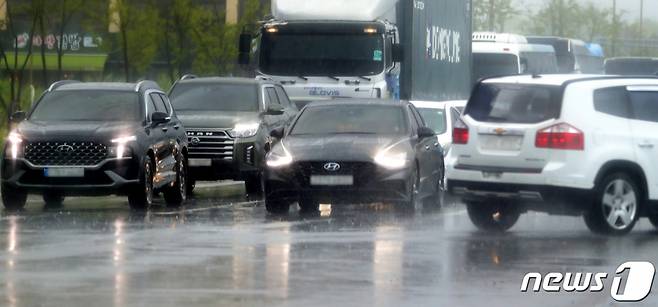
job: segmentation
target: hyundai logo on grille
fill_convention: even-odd
[[[330,163],[325,163],[323,167],[325,170],[334,172],[340,170],[341,167],[340,164],[333,162],[328,162]]]
[[[192,137],[190,141],[191,144],[195,146],[199,145],[201,141],[200,138],[196,137]]]
[[[69,145],[63,144],[65,145],[60,145],[56,148],[57,152],[63,155],[67,155],[72,153],[74,151],[74,147]]]

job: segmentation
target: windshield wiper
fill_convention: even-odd
[[[304,76],[300,76],[302,75],[298,76],[297,77],[305,81],[308,81],[308,78]]]
[[[359,78],[367,81],[371,81],[372,79],[368,77],[362,76],[356,76]]]
[[[336,81],[340,81],[341,80],[337,77],[329,75],[328,77],[327,75],[327,77],[332,79]]]

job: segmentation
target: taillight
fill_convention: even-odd
[[[459,119],[455,122],[452,133],[453,143],[454,144],[459,144],[463,145],[468,144],[469,138],[469,130],[465,123],[460,119]]]
[[[561,123],[556,125],[546,128],[537,132],[535,144],[537,148],[543,148],[567,150],[584,150],[584,133],[571,125],[565,123]]]

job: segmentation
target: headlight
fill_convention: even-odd
[[[260,124],[258,123],[248,123],[246,124],[237,124],[233,129],[228,132],[231,137],[236,138],[246,138],[254,136],[258,131]]]
[[[396,169],[403,168],[407,163],[407,157],[406,153],[391,153],[387,151],[381,151],[375,156],[374,161],[379,165],[386,168],[391,169]]]
[[[267,166],[273,168],[277,168],[285,166],[291,164],[293,161],[292,155],[288,152],[286,148],[281,143],[281,152],[271,151],[266,157],[266,162]]]
[[[15,132],[11,132],[8,136],[7,138],[8,144],[7,143],[7,148],[9,156],[13,159],[17,159],[21,150],[21,145],[23,141],[21,135]]]
[[[110,151],[111,151],[111,154],[115,154],[118,159],[121,159],[130,154],[129,151],[129,147],[126,147],[127,143],[132,142],[137,140],[136,136],[124,136],[126,137],[121,137],[110,140],[112,141],[110,142],[116,144],[116,147],[112,147]]]

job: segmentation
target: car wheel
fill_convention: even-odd
[[[408,210],[414,210],[421,205],[420,200],[418,196],[419,192],[420,180],[419,172],[416,166],[411,172],[411,177],[408,181],[412,184],[408,184],[409,188],[409,192],[408,190],[406,194],[410,195],[410,199],[408,201],[401,203],[401,209]]]
[[[166,202],[168,206],[173,207],[177,207],[181,205],[186,201],[187,193],[187,161],[185,157],[181,155],[177,164],[177,172],[176,181],[173,186],[166,189],[163,194]]]
[[[65,197],[62,193],[58,192],[48,191],[49,192],[44,192],[42,196],[43,200],[47,207],[48,206],[60,206],[64,203]]]
[[[269,213],[274,214],[287,214],[289,211],[290,203],[287,202],[279,199],[274,199],[266,198],[265,203],[266,209]]]
[[[299,200],[299,204],[300,210],[303,213],[311,213],[318,212],[319,210],[319,202],[315,200],[312,196],[308,195],[306,196],[301,196]]]
[[[245,189],[247,194],[253,196],[260,196],[264,195],[264,188],[262,182],[262,176],[259,172],[259,174],[253,175],[249,175],[245,180]]]
[[[148,208],[153,202],[154,190],[153,183],[153,179],[154,173],[152,160],[148,157],[145,157],[140,170],[140,182],[139,186],[131,193],[130,193],[128,198],[130,207],[135,210],[143,210]]]
[[[658,229],[658,213],[650,213],[648,216],[650,222],[654,227]]]
[[[618,173],[606,177],[596,186],[594,203],[584,216],[585,223],[592,232],[603,234],[618,235],[622,235],[631,231],[635,225],[638,219],[640,210],[641,198],[640,191],[632,178],[622,173]]]
[[[27,193],[22,190],[13,188],[3,183],[0,187],[0,194],[2,195],[2,199],[4,207],[9,210],[19,210],[24,208],[26,204],[27,198]]]
[[[495,201],[491,201],[489,202],[470,202],[466,203],[468,215],[473,224],[480,230],[494,232],[505,232],[515,225],[519,218],[521,213],[519,209],[516,205],[510,203]]]

